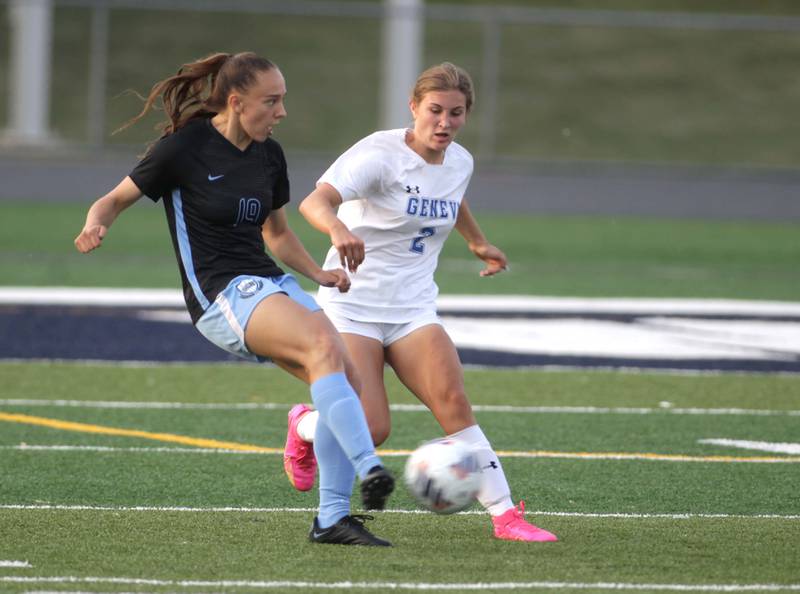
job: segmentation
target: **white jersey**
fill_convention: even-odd
[[[398,323],[409,322],[422,311],[434,309],[438,288],[433,280],[443,243],[455,224],[460,205],[473,171],[473,159],[468,151],[454,142],[448,145],[442,165],[429,164],[405,143],[406,129],[377,132],[361,140],[340,156],[316,183],[328,183],[337,189],[343,200],[337,215],[352,233],[364,241],[366,250],[364,261],[351,276],[351,287],[348,293],[341,293],[335,288],[320,287],[318,295],[322,307],[333,307],[344,316],[360,321]],[[332,247],[326,257],[324,269],[341,267],[338,251]]]

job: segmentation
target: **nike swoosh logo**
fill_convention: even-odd
[[[210,173],[208,176],[208,180],[211,181],[215,181],[225,176],[223,175],[225,174],[213,176]]]
[[[318,538],[324,535],[326,533],[319,533],[315,531],[313,531],[313,536],[314,538]]]

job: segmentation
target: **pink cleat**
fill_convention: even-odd
[[[307,405],[297,404],[288,412],[288,430],[284,453],[284,468],[290,482],[294,488],[300,491],[308,491],[313,487],[317,463],[313,448],[313,444],[300,438],[297,432],[297,424],[304,415],[311,410]]]
[[[551,533],[525,521],[523,517],[524,511],[524,502],[520,501],[518,508],[513,508],[498,516],[492,517],[495,538],[506,540],[534,542],[551,542],[559,540],[555,535]]]

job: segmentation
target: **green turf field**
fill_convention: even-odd
[[[347,591],[378,592],[399,590],[466,591],[467,586],[489,592],[605,591],[622,587],[644,591],[790,591],[799,588],[796,544],[800,538],[800,504],[797,499],[800,457],[701,444],[700,439],[721,438],[775,442],[796,441],[800,381],[797,377],[634,375],[595,372],[467,371],[467,383],[479,420],[496,448],[505,452],[503,463],[516,498],[523,498],[536,522],[561,536],[558,544],[503,543],[490,538],[489,520],[475,509],[449,518],[411,512],[417,508],[402,487],[369,526],[396,545],[381,551],[309,544],[306,539],[317,494],[293,492],[283,475],[280,454],[289,404],[306,399],[305,387],[278,370],[248,365],[175,366],[134,368],[53,364],[2,364],[3,394],[0,405],[0,592],[260,592]],[[439,433],[429,414],[421,411],[394,411],[394,432],[383,449],[403,452]],[[170,441],[171,436],[212,439],[269,448],[264,454],[210,451]],[[158,438],[113,436],[36,425],[39,419],[160,434]],[[394,403],[412,402],[398,382],[389,381]],[[388,465],[400,474],[405,457],[386,456]],[[498,404],[519,407],[509,411],[490,410]],[[27,563],[29,567],[1,567],[3,562]]]
[[[309,396],[302,384],[275,368],[245,364],[140,366],[0,362],[0,593],[395,592],[800,592],[800,454],[751,450],[700,441],[723,439],[797,446],[800,415],[800,375],[684,374],[467,370],[465,381],[480,424],[501,455],[516,500],[524,498],[531,521],[558,534],[561,542],[540,545],[492,540],[489,520],[477,507],[451,518],[420,512],[402,486],[368,527],[396,544],[390,551],[314,545],[306,541],[318,494],[292,491],[281,465],[287,410]],[[800,165],[797,69],[800,39],[796,33],[513,25],[501,29],[496,155],[515,159],[649,161],[795,168]],[[800,237],[796,223],[655,220],[623,217],[541,217],[476,213],[488,237],[510,255],[511,273],[480,280],[478,264],[455,233],[445,246],[437,278],[442,293],[607,297],[693,297],[800,301]],[[181,63],[214,51],[256,50],[278,61],[288,80],[288,114],[279,138],[290,151],[335,154],[377,126],[381,29],[375,20],[308,18],[113,9],[111,13],[106,127],[113,130],[141,105],[125,89],[145,90]],[[82,257],[71,245],[85,218],[86,205],[29,203],[0,203],[0,286],[178,287],[178,273],[161,206],[143,200],[115,225],[101,251]],[[51,120],[58,136],[73,143],[85,140],[90,12],[83,7],[56,7]],[[482,78],[483,27],[456,19],[428,24],[424,62],[451,60],[468,68],[476,78],[479,101],[461,141],[480,155],[485,82]],[[800,4],[789,0],[565,0],[509,0],[501,3],[540,7],[800,15]],[[440,433],[427,411],[398,409],[385,451],[387,465],[400,475],[408,450]],[[291,223],[318,261],[329,243],[291,211]],[[152,135],[153,118],[108,142],[139,145]],[[0,0],[0,72],[8,62],[8,10]],[[391,376],[387,381],[393,405],[418,404]],[[7,123],[8,78],[0,75],[0,128]],[[199,448],[200,440],[215,440],[221,449]]]
[[[620,217],[564,217],[478,213],[478,218],[488,238],[507,252],[512,272],[488,279],[477,276],[482,264],[470,254],[457,232],[445,244],[436,278],[442,293],[481,294],[516,294],[601,297],[703,297],[800,301],[800,276],[796,267],[800,257],[800,237],[797,224],[643,219]],[[72,241],[82,227],[88,205],[5,202],[0,206],[0,285],[53,286],[178,287],[178,273],[162,207],[144,199],[123,214],[111,230],[103,248],[85,257],[73,249]],[[290,211],[290,223],[319,262],[330,244],[327,237],[309,227],[298,213]],[[313,286],[301,278],[307,289]]]

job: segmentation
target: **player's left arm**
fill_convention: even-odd
[[[289,267],[323,286],[338,288],[340,292],[347,292],[350,287],[350,279],[343,269],[323,270],[310,255],[300,240],[289,226],[287,217],[284,208],[280,208],[271,212],[264,223],[262,233],[266,245],[271,253]]]
[[[486,267],[480,272],[480,276],[491,276],[508,269],[508,263],[506,255],[498,248],[490,243],[486,238],[464,199],[461,203],[455,225],[456,230],[464,237],[471,252],[485,263]]]

